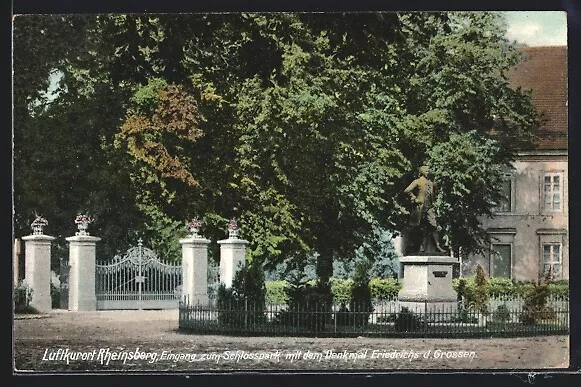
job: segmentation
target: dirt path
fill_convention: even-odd
[[[184,371],[335,370],[393,370],[446,369],[450,370],[485,369],[524,370],[568,367],[568,336],[545,336],[529,338],[467,339],[298,338],[272,337],[240,337],[186,334],[178,331],[178,311],[126,311],[70,312],[58,311],[42,318],[15,319],[13,332],[15,369],[19,371],[111,371],[115,370],[138,371]]]

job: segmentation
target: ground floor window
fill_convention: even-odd
[[[493,244],[492,247],[490,265],[490,276],[493,277],[511,278],[512,258],[512,244]]]
[[[561,243],[547,243],[542,245],[543,249],[543,259],[544,265],[543,272],[545,275],[550,271],[553,279],[560,279],[562,274]]]

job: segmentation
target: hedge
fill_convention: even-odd
[[[488,295],[492,297],[523,297],[534,288],[534,283],[537,281],[518,281],[518,282],[505,278],[488,278]],[[559,280],[550,283],[548,287],[552,296],[567,298],[569,293],[569,281],[565,280]],[[465,280],[466,291],[465,292],[469,295],[473,294],[475,287],[475,277],[467,277],[462,279]],[[453,281],[453,286],[456,291],[458,291],[458,285],[461,279],[459,278],[455,278]]]
[[[488,278],[488,294],[492,297],[522,297],[533,288],[534,281],[515,282],[509,279],[503,278]],[[369,283],[372,299],[377,300],[389,300],[396,297],[402,285],[395,279],[372,278]],[[286,281],[282,280],[276,281],[265,281],[266,289],[266,303],[280,305],[285,303],[287,299],[285,291]],[[353,279],[343,279],[331,278],[331,290],[333,294],[334,301],[339,304],[343,302],[349,302],[351,295],[351,287],[353,283]],[[559,297],[568,297],[569,291],[569,282],[565,280],[559,280],[549,284],[551,295]],[[465,293],[468,297],[474,292],[475,286],[475,277],[464,277],[466,286]],[[457,292],[460,278],[455,278],[453,281],[453,287]]]

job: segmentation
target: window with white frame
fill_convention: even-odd
[[[490,276],[493,277],[507,278],[511,278],[512,268],[512,245],[507,243],[494,243],[492,245],[490,261]]]
[[[562,173],[545,173],[543,177],[543,207],[544,211],[553,212],[561,212],[562,210],[563,182]]]
[[[542,245],[543,261],[543,272],[545,276],[550,270],[552,278],[556,279],[560,279],[562,274],[562,247],[560,243],[545,243]]]
[[[510,176],[506,176],[504,180],[501,183],[500,191],[502,196],[498,203],[494,206],[494,212],[499,213],[506,213],[512,211],[512,181]]]

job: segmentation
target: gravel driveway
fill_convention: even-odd
[[[440,339],[330,338],[242,337],[186,334],[178,331],[178,311],[115,311],[81,312],[56,311],[44,316],[17,316],[14,321],[13,341],[14,369],[18,372],[40,371],[44,372],[89,371],[235,371],[290,370],[373,371],[439,369],[455,370],[480,369],[526,370],[568,367],[568,336],[544,336],[528,338],[464,339]]]

